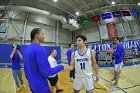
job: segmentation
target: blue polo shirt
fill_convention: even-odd
[[[60,65],[53,68],[51,68],[49,63],[47,57],[46,51],[44,47],[39,45],[38,43],[33,42],[33,43],[29,45],[25,51],[24,56],[24,67],[25,75],[28,81],[28,83],[31,89],[36,93],[45,93],[49,91],[50,90],[47,79],[48,76],[51,76],[55,74],[64,69],[64,66]]]
[[[71,57],[73,50],[72,49],[68,49],[67,51],[67,55],[68,63],[69,65],[71,61]],[[76,50],[75,49],[75,51],[76,51]]]
[[[12,62],[12,70],[20,70],[21,66],[20,68],[20,64],[21,60],[17,51],[14,53],[14,55],[12,59],[11,58]],[[11,51],[10,53],[11,55],[13,51]]]
[[[125,51],[122,43],[120,43],[115,47],[116,49],[113,54],[115,59],[115,64],[119,64],[119,63],[123,62],[124,58],[124,55]]]

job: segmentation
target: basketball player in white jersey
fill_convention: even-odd
[[[90,50],[92,49],[86,48],[86,42],[87,40],[85,36],[84,35],[80,35],[76,37],[76,42],[78,49],[74,52],[73,52],[72,56],[72,60],[70,66],[67,67],[68,70],[73,70],[75,67],[75,73],[74,88],[73,86],[74,90],[74,93],[79,93],[80,91],[83,87],[83,85],[86,89],[86,93],[92,93],[93,89],[94,91],[94,85],[93,72],[92,68],[93,70],[93,67],[96,74],[96,81],[98,82],[99,79],[98,74],[98,67],[96,63],[95,56],[95,55],[94,51]]]

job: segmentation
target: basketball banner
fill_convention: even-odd
[[[122,17],[122,15],[120,11],[114,11],[116,12],[112,12],[113,17]]]
[[[108,34],[106,25],[99,25],[100,35],[101,39],[107,39],[108,38]]]
[[[132,10],[130,11],[132,16],[136,17],[139,16],[138,12],[134,10]]]
[[[130,25],[132,31],[132,35],[136,35],[140,34],[140,31],[138,23],[134,21],[132,21],[131,20]]]
[[[125,16],[131,16],[130,12],[128,11],[121,11],[124,17]]]
[[[118,23],[117,25],[116,23],[117,34],[118,32],[118,37],[124,37],[125,36],[124,29],[122,23]]]
[[[126,23],[123,23],[125,34],[127,36],[131,36],[132,34],[129,23],[128,22],[124,22]]]
[[[109,23],[108,22],[107,26],[109,37],[109,38],[113,38],[117,37],[117,33],[116,24],[113,22]]]
[[[95,23],[99,21],[100,19],[100,15],[95,15],[97,16],[93,16],[91,17],[91,21]]]
[[[112,18],[112,16],[110,12],[106,13],[101,14],[101,16],[103,20]]]

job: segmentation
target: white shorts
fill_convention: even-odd
[[[74,87],[72,87],[76,90],[81,90],[84,86],[86,89],[86,91],[91,91],[91,93],[94,89],[94,79],[92,75],[91,76],[85,77],[75,77],[74,82]]]
[[[115,72],[117,72],[121,71],[123,63],[122,61],[121,63],[117,64],[115,64]]]

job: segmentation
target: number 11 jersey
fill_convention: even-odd
[[[81,55],[79,52],[79,50],[76,50],[74,53],[75,67],[75,76],[78,77],[86,77],[92,75],[93,75],[92,66],[92,62],[91,57],[92,59],[91,49],[90,48],[86,48],[86,49],[85,53]]]

